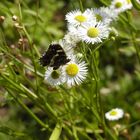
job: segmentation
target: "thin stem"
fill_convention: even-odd
[[[17,89],[22,93],[23,93],[38,105],[41,109],[46,111],[49,116],[50,117],[57,121],[58,120],[56,112],[55,112],[47,102],[43,102],[45,101],[41,98],[42,99],[38,98],[38,96],[37,95],[28,89],[22,84],[18,85],[20,84],[17,84],[7,77],[5,75],[1,74],[0,76],[4,79],[9,83],[11,84],[9,85],[11,85]],[[41,106],[44,105],[43,107]]]
[[[24,64],[22,63],[24,62],[22,62],[14,56],[11,54],[9,54],[11,53],[6,51],[1,47],[0,46],[0,50],[2,50],[5,54],[13,59],[17,62],[21,64],[22,64],[22,66],[23,66],[32,72],[35,73],[35,70],[30,66],[24,63]],[[43,73],[42,75],[38,70],[36,74],[40,77],[44,77]]]
[[[106,130],[106,126],[105,122],[103,109],[101,101],[101,98],[99,90],[100,79],[99,72],[98,64],[97,63],[96,52],[91,52],[92,57],[93,61],[93,65],[95,70],[95,76],[96,74],[95,78],[96,76],[95,82],[96,80],[96,87],[95,91],[96,95],[96,107],[99,114],[101,118],[100,120],[102,120],[98,123],[102,123],[101,124],[104,130],[105,136],[107,132]]]
[[[39,85],[37,73],[37,67],[35,62],[34,49],[33,51],[34,47],[33,42],[25,27],[23,24],[22,26],[23,31],[27,37],[28,41],[29,41],[29,45],[31,54],[31,58],[33,63],[35,73],[36,79],[35,77],[36,85],[36,92],[40,98],[39,91]],[[19,10],[21,21],[22,19],[22,13],[20,3],[20,1],[18,1]],[[36,48],[35,50],[37,50]]]
[[[77,131],[75,127],[76,126],[72,126],[72,129],[75,140],[79,140],[78,136],[77,135]]]
[[[135,25],[131,24],[132,23],[132,18],[131,17],[132,17],[132,13],[130,13],[131,15],[130,16],[128,12],[126,13],[126,17],[124,17],[125,18],[125,21],[129,28],[130,28],[130,31],[131,31],[131,38],[132,38],[132,42],[134,46],[137,54],[138,60],[140,64],[140,49],[138,47],[136,42],[136,32],[137,32]],[[129,26],[131,26],[129,27]],[[130,27],[131,27],[131,28]]]
[[[128,24],[128,27],[132,29],[134,31],[136,31],[136,27],[132,24],[131,23],[133,22],[128,21],[128,17],[127,19],[124,15],[120,15],[120,19],[126,23],[127,26]]]
[[[135,122],[134,122],[127,126],[125,126],[119,130],[120,132],[124,130],[132,127],[138,124],[140,124],[140,120],[139,120]]]
[[[82,0],[79,0],[79,6],[81,11],[83,12],[84,10],[82,2]]]
[[[110,40],[108,39],[106,39],[106,40],[96,47],[94,48],[92,52],[94,53],[95,52],[106,43]]]
[[[27,111],[34,120],[37,120],[35,121],[43,127],[47,129],[49,128],[48,125],[47,125],[38,118],[26,105],[19,99],[8,89],[6,89],[11,96],[16,100],[19,105],[20,103],[21,107],[22,107]]]
[[[137,57],[140,65],[140,51],[138,47],[136,42],[135,41],[135,36],[136,36],[134,32],[132,32],[132,41],[136,51],[137,55]]]
[[[49,139],[50,140],[58,140],[60,136],[62,129],[62,124],[61,123],[57,123]]]

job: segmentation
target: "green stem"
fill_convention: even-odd
[[[30,66],[26,64],[22,64],[24,63],[22,62],[10,53],[10,50],[6,50],[8,51],[4,50],[1,46],[0,49],[0,50],[4,52],[5,54],[13,59],[17,62],[21,64],[23,65],[21,66],[23,66],[34,73],[35,73],[35,70]],[[44,77],[43,73],[42,75],[38,70],[36,73],[39,77]],[[6,45],[5,48],[8,48]]]
[[[50,117],[57,121],[58,119],[57,118],[57,114],[56,113],[46,101],[44,104],[44,100],[43,100],[39,98],[38,100],[38,96],[34,93],[28,89],[22,84],[20,83],[21,84],[17,84],[14,82],[9,78],[1,74],[1,77],[6,80],[6,81],[10,83],[10,85],[11,85],[16,88],[21,92],[25,94],[27,96],[38,105],[41,109],[45,110]],[[42,106],[43,104],[44,106],[43,107],[45,108],[42,108]]]
[[[83,12],[84,10],[82,2],[82,0],[79,0],[79,6],[81,11]]]
[[[34,120],[37,120],[35,121],[43,127],[47,129],[49,128],[48,125],[44,124],[44,122],[43,122],[30,110],[21,100],[16,97],[15,96],[9,89],[6,89],[8,92],[17,102],[19,104],[27,111]]]
[[[6,76],[5,76],[2,74],[0,74],[0,76],[4,79],[9,83],[11,84],[9,85],[13,85],[13,87],[17,88],[19,90],[24,93],[28,93],[26,95],[31,98],[36,99],[37,97],[37,96],[23,85],[21,83],[20,85],[15,83],[15,82]],[[24,87],[24,88],[23,89],[23,87]]]
[[[76,126],[72,126],[73,135],[75,140],[79,140],[78,136],[77,135],[77,131],[75,127]]]
[[[60,136],[62,129],[62,124],[58,123],[57,123],[49,139],[50,140],[58,140]]]
[[[96,76],[95,82],[96,80],[96,90],[95,88],[96,96],[96,107],[101,119],[100,119],[99,123],[101,123],[101,125],[104,130],[105,136],[107,135],[106,126],[105,122],[104,113],[101,101],[101,98],[99,90],[100,79],[99,75],[99,71],[96,57],[96,52],[91,52],[92,57],[93,61],[93,65],[95,70],[95,76],[96,74],[95,78]]]
[[[22,21],[22,13],[21,9],[20,0],[18,0],[18,6],[20,17],[20,21]]]
[[[93,54],[95,52],[106,43],[110,40],[108,39],[106,39],[106,40],[93,49],[92,52]]]
[[[123,20],[121,21],[126,23],[127,26],[128,24],[128,27],[132,29],[134,31],[136,31],[136,27],[132,24],[131,23],[133,22],[128,21],[128,17],[127,19],[124,15],[120,15],[120,19]]]
[[[124,130],[132,127],[138,124],[140,124],[140,120],[137,121],[132,123],[127,126],[125,126],[119,130],[120,132]]]
[[[136,35],[133,31],[132,34],[132,41],[136,51],[137,55],[137,57],[140,65],[140,51],[135,40],[136,36],[135,38]]]
[[[98,112],[100,112],[100,96],[99,98],[100,94],[99,96],[99,89],[98,91],[99,85],[98,81],[99,83],[99,79],[97,78],[99,78],[98,74],[98,70],[96,61],[95,57],[97,56],[94,56],[95,54],[92,55],[93,59],[93,63],[95,71],[95,77],[96,87],[95,91],[96,97],[96,107]]]
[[[135,25],[131,24],[132,23],[132,18],[131,18],[132,17],[132,13],[131,12],[130,13],[126,12],[126,17],[124,17],[125,18],[125,21],[128,26],[128,28],[130,28],[130,31],[131,31],[131,38],[132,38],[132,42],[134,46],[137,54],[138,60],[140,64],[140,49],[138,47],[136,42],[136,32],[137,32]],[[131,28],[130,28],[131,27]]]

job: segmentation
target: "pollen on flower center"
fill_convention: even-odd
[[[86,17],[82,15],[77,15],[75,18],[75,20],[80,21],[78,22],[82,22],[81,23],[86,21]]]
[[[92,27],[88,29],[87,34],[89,37],[94,38],[98,36],[99,34],[99,30],[97,28],[93,27]]]
[[[60,75],[60,73],[56,70],[55,70],[51,73],[51,77],[54,79],[58,79]]]
[[[102,21],[102,16],[98,14],[94,15],[96,16],[97,21]]]
[[[77,74],[79,70],[78,66],[75,64],[69,64],[66,68],[66,72],[69,76],[73,77],[73,76],[77,75]]]
[[[130,4],[131,2],[131,0],[127,0],[127,3]]]
[[[110,114],[112,116],[116,116],[117,115],[117,111],[111,111]]]
[[[122,3],[121,2],[117,2],[115,5],[116,8],[118,8],[122,7]]]

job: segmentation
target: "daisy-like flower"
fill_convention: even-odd
[[[66,74],[66,82],[69,87],[76,85],[78,85],[82,83],[85,79],[87,75],[87,70],[88,72],[86,64],[83,60],[82,62],[79,60],[75,58],[74,59],[70,59],[72,60],[64,66],[65,76]]]
[[[111,121],[118,120],[122,118],[124,114],[124,111],[123,110],[119,108],[114,108],[116,109],[113,109],[110,111],[106,113],[105,114],[106,119],[107,119]]]
[[[73,47],[75,47],[78,42],[80,41],[79,37],[72,32],[68,32],[64,37],[63,39],[66,41],[64,42]]]
[[[123,12],[127,10],[132,8],[132,5],[131,0],[113,0],[111,4],[110,9],[112,9],[112,12],[114,9],[116,13],[119,14],[121,12]]]
[[[74,26],[78,27],[76,26],[82,25],[88,22],[92,22],[93,21],[94,22],[95,21],[95,17],[94,17],[92,12],[89,12],[91,11],[87,9],[86,11],[82,12],[80,10],[76,10],[68,13],[67,15],[66,13],[66,19],[70,25]]]
[[[90,11],[94,13],[93,14],[95,17],[97,22],[99,22],[110,23],[115,15],[111,12],[113,11],[109,11],[111,10],[107,7],[103,7],[99,8],[89,9],[92,10]]]
[[[48,67],[48,68],[45,73],[45,81],[52,86],[55,86],[63,84],[65,81],[65,76],[64,72],[62,68],[56,69],[58,70],[53,70],[53,68],[52,67]]]
[[[78,30],[77,34],[81,40],[87,42],[85,43],[90,43],[95,44],[93,43],[98,43],[102,42],[102,39],[104,39],[108,38],[110,27],[109,29],[108,24],[105,24],[101,22],[96,22],[93,24],[88,24],[83,27],[79,27]]]
[[[136,0],[139,4],[140,4],[140,0]]]

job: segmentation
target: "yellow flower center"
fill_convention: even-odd
[[[79,71],[79,67],[75,64],[69,64],[66,68],[66,72],[69,76],[74,77],[76,74],[77,76],[77,74]]]
[[[86,21],[87,20],[85,16],[82,15],[78,15],[75,17],[75,21],[76,20],[81,23]]]
[[[99,34],[99,30],[97,28],[93,27],[92,27],[88,29],[87,34],[89,37],[94,38],[98,36]]]
[[[97,21],[102,21],[102,16],[98,14],[94,15],[96,16]]]
[[[117,112],[113,110],[113,111],[110,112],[111,117],[112,116],[116,116],[117,114]]]
[[[54,79],[58,79],[60,75],[59,71],[58,70],[54,70],[51,74],[51,77]]]
[[[130,4],[131,2],[131,0],[127,0],[127,3]]]
[[[115,7],[117,8],[121,8],[122,7],[122,3],[120,2],[116,2]]]

